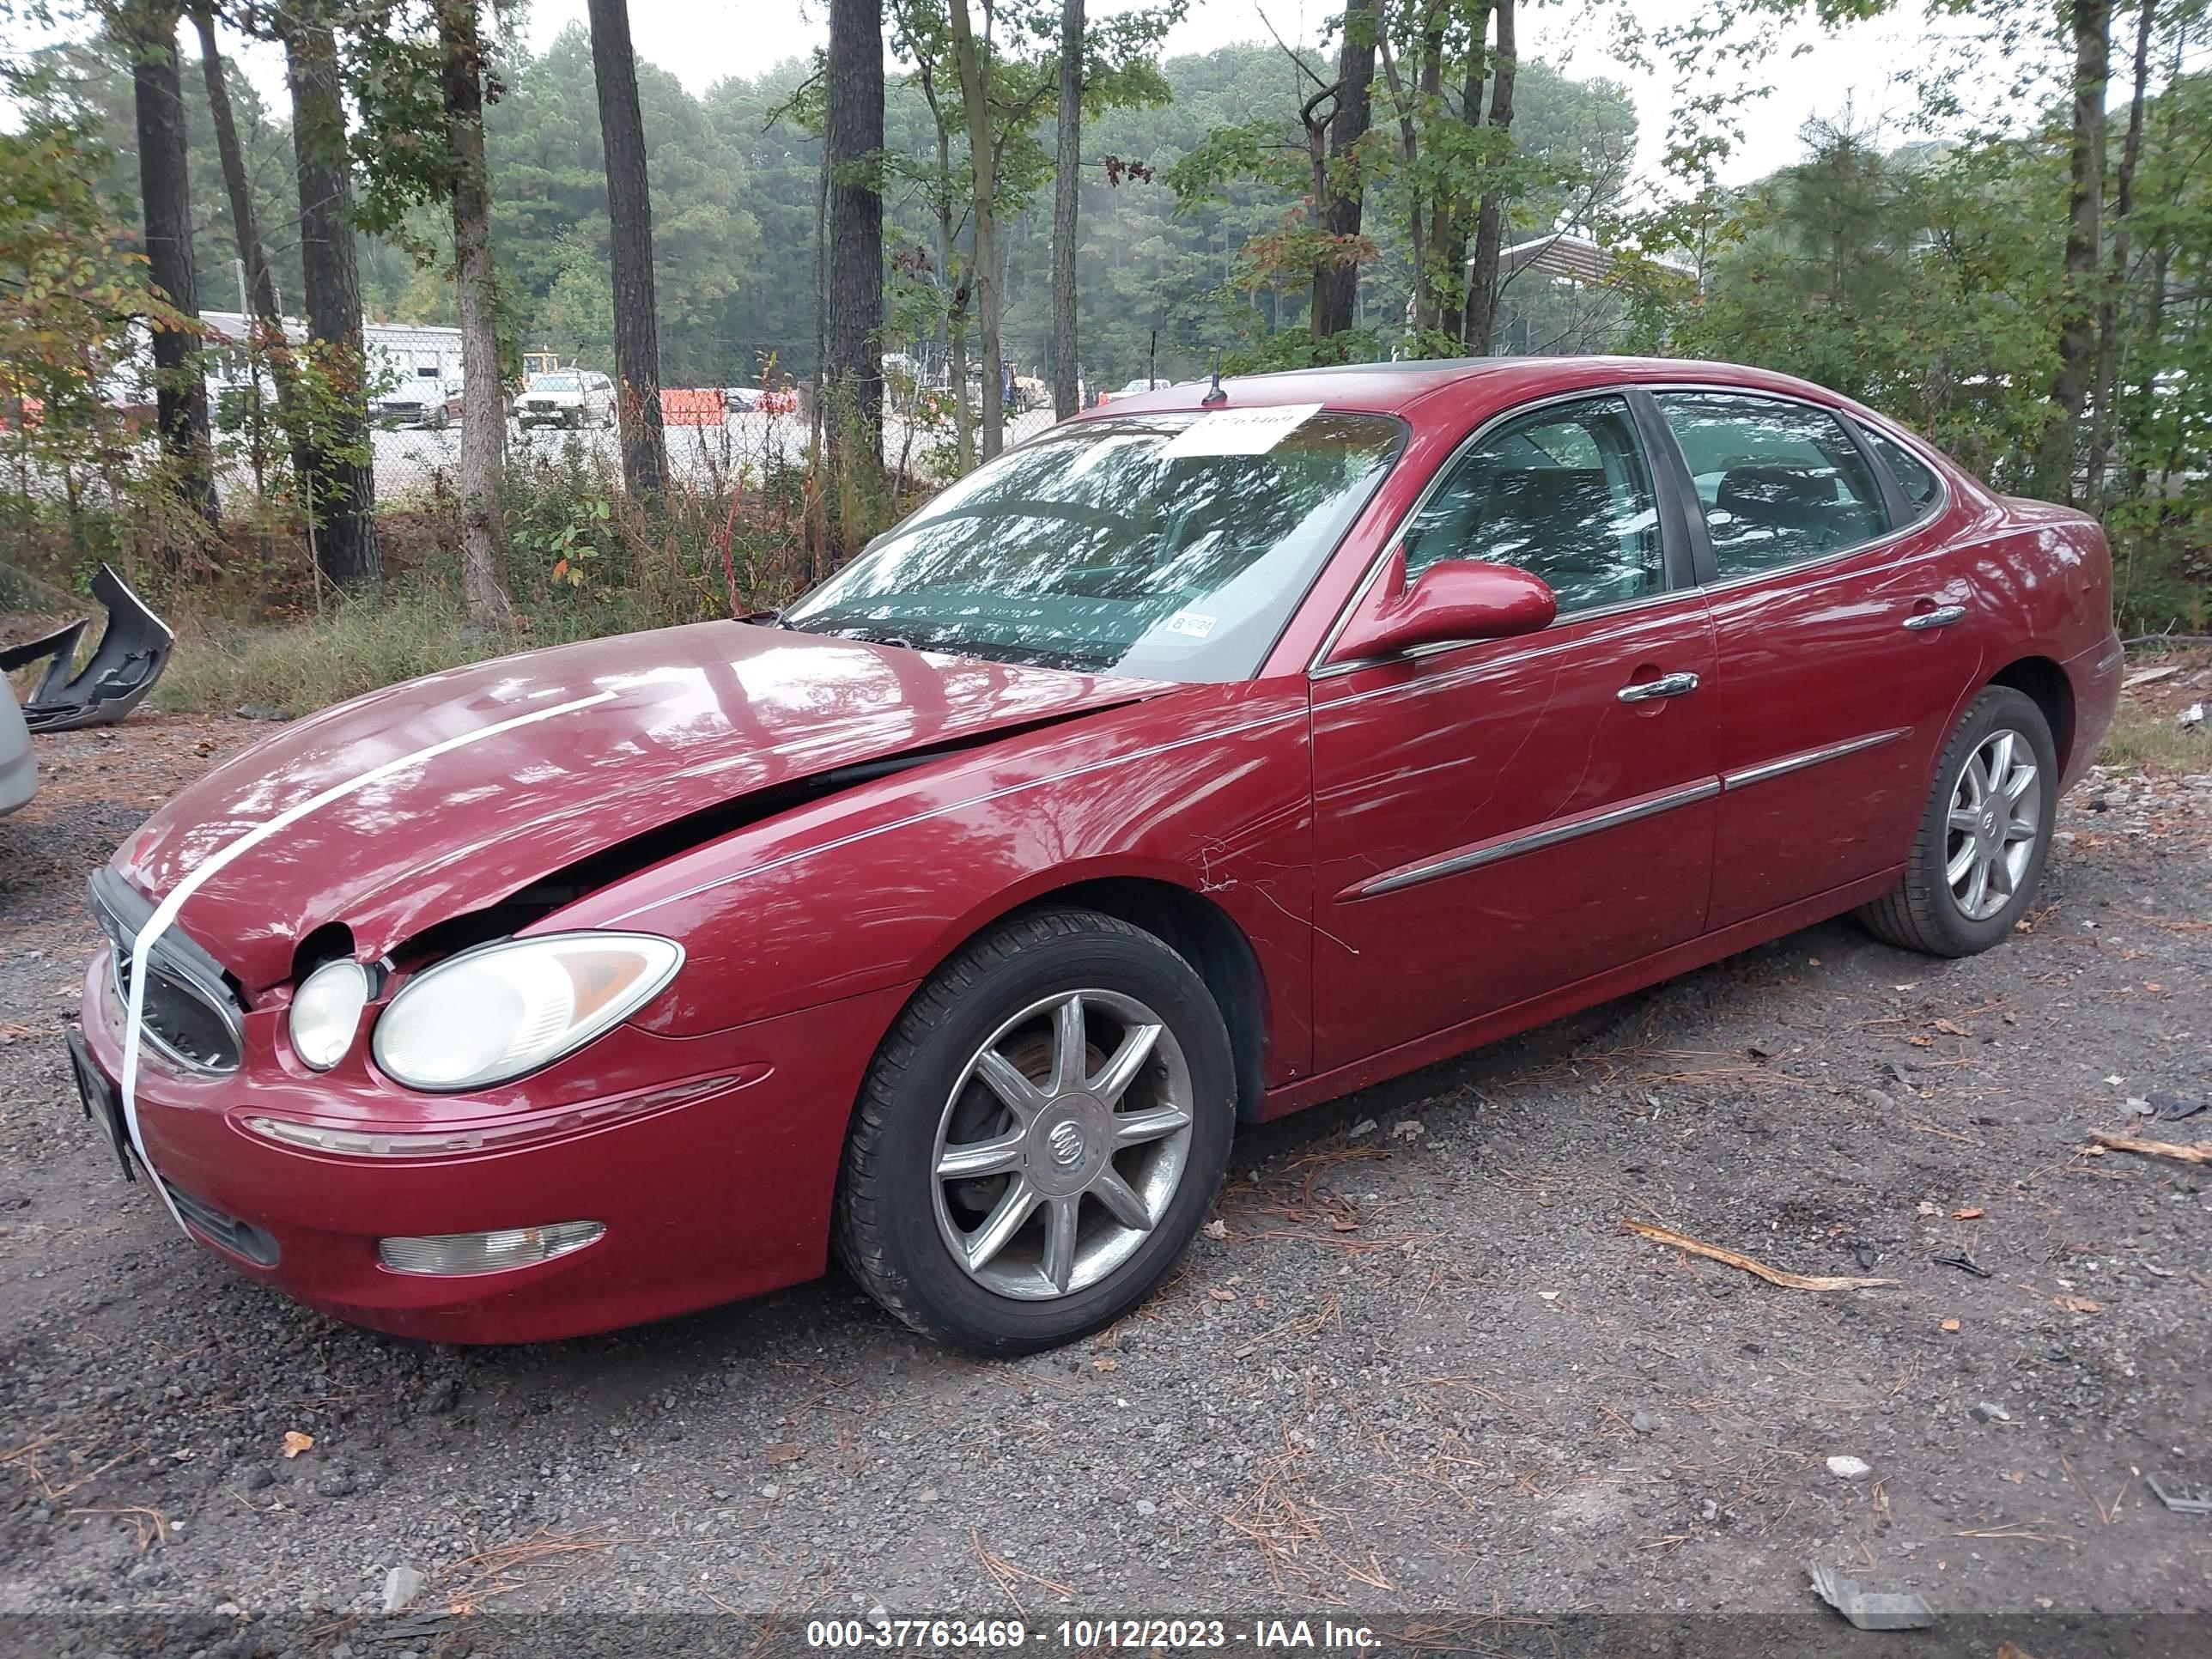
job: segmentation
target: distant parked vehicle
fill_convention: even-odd
[[[758,412],[763,402],[769,395],[762,388],[756,386],[728,386],[722,388],[726,413],[729,415],[740,415]]]
[[[523,430],[546,424],[577,428],[590,426],[612,428],[617,423],[615,391],[609,375],[595,372],[564,368],[533,377],[517,404],[516,417]]]
[[[1131,380],[1122,386],[1110,392],[1101,392],[1098,401],[1101,406],[1115,400],[1144,394],[1149,392],[1166,387],[1170,383],[1164,379],[1148,379],[1141,377]]]
[[[403,384],[371,403],[371,417],[385,428],[417,427],[434,430],[445,428],[462,417],[464,389],[459,379],[420,379]]]

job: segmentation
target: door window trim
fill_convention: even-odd
[[[1637,386],[1623,383],[1584,386],[1516,404],[1488,417],[1467,434],[1437,467],[1415,499],[1392,526],[1309,660],[1308,679],[1328,678],[1387,662],[1414,660],[1486,641],[1450,641],[1416,647],[1388,657],[1361,658],[1334,664],[1327,659],[1355,611],[1364,601],[1394,555],[1401,551],[1405,533],[1464,459],[1484,441],[1505,424],[1554,405],[1614,398],[1627,404],[1652,490],[1661,537],[1662,585],[1657,591],[1607,605],[1577,611],[1551,624],[1577,623],[1677,598],[1698,587],[1689,545],[1681,541],[1676,511],[1668,512],[1669,491],[1660,477],[1662,455],[1673,453],[1674,465],[1681,465],[1679,452],[1654,452],[1646,416],[1637,409]]]
[[[1674,487],[1687,493],[1692,551],[1701,592],[1725,592],[1761,581],[1789,577],[1880,550],[1931,525],[1940,517],[1941,509],[1911,522],[1900,523],[1901,489],[1845,410],[1802,397],[1716,382],[1639,382],[1637,388],[1651,399],[1653,411],[1666,433]],[[1696,495],[1686,458],[1657,403],[1658,395],[1687,392],[1734,397],[1813,410],[1832,419],[1844,432],[1874,477],[1890,527],[1885,533],[1841,550],[1832,550],[1770,568],[1724,578],[1719,574],[1701,501]],[[1940,471],[1932,468],[1945,489],[1942,507],[1949,505],[1948,487]]]
[[[1915,460],[1930,475],[1937,490],[1927,511],[1914,517],[1910,499],[1905,495],[1903,486],[1877,450],[1873,452],[1881,468],[1880,476],[1896,486],[1898,495],[1896,520],[1904,529],[1917,529],[1941,518],[1952,504],[1953,494],[1948,477],[1925,446],[1909,440],[1894,423],[1884,419],[1869,420],[1853,414],[1850,418],[1856,433],[1863,440],[1870,432],[1893,444]],[[1874,450],[1870,441],[1863,446],[1870,451]]]

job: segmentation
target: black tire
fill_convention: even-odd
[[[1014,916],[967,945],[923,986],[879,1048],[860,1091],[840,1173],[832,1238],[842,1261],[878,1304],[918,1332],[953,1347],[983,1355],[1018,1355],[1054,1346],[1108,1325],[1144,1301],[1172,1267],[1200,1227],[1225,1171],[1235,1120],[1235,1076],[1228,1032],[1212,994],[1188,963],[1160,939],[1121,921],[1088,910],[1055,908]],[[1093,1283],[1041,1301],[1000,1294],[971,1276],[938,1228],[935,1164],[939,1124],[953,1086],[1004,1023],[1043,999],[1074,990],[1113,992],[1141,1001],[1173,1035],[1187,1066],[1194,1103],[1182,1175],[1158,1219],[1128,1257]]]
[[[1899,948],[1954,958],[1983,952],[2006,938],[2033,902],[2048,856],[2057,799],[2058,768],[2052,733],[2040,707],[2023,692],[1994,684],[1984,690],[1967,708],[1942,752],[1903,879],[1895,891],[1860,908],[1859,920],[1878,939]],[[2008,729],[2029,744],[2038,772],[2039,820],[2024,871],[2007,902],[1992,915],[1976,921],[1963,909],[1945,873],[1951,854],[1949,814],[1966,763],[1990,737]]]

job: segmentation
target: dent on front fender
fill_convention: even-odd
[[[1166,882],[1221,906],[1245,933],[1261,959],[1271,1008],[1295,1032],[1308,1024],[1311,805],[1304,680],[1182,689],[1158,700],[981,749],[970,757],[877,782],[770,819],[640,873],[545,918],[544,927],[624,926],[681,937],[690,958],[684,975],[641,1022],[672,1034],[710,1030],[926,977],[965,937],[1022,903],[1066,885],[1118,877]]]

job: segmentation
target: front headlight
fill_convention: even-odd
[[[427,1091],[459,1091],[505,1081],[544,1066],[605,1032],[666,987],[682,965],[683,950],[672,940],[645,934],[586,932],[499,941],[464,953],[416,975],[394,997],[376,1024],[372,1046],[377,1066],[407,1087]]]
[[[305,979],[292,1001],[288,1022],[294,1051],[312,1069],[324,1072],[337,1065],[352,1044],[374,986],[370,972],[357,962],[343,958],[325,963]]]

